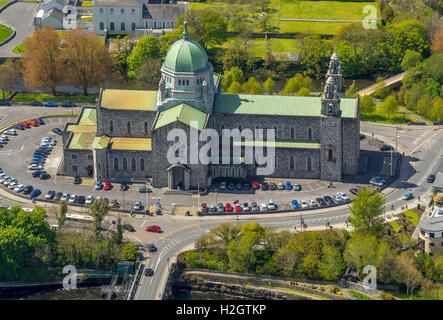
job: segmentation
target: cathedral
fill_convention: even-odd
[[[210,129],[220,135],[228,129],[242,132],[246,129],[254,131],[273,129],[275,133],[273,146],[275,154],[272,158],[273,168],[265,177],[320,179],[330,181],[339,181],[346,175],[357,175],[360,144],[359,137],[359,99],[344,98],[343,74],[339,56],[335,52],[331,58],[322,97],[308,97],[267,95],[227,94],[221,92],[221,77],[213,72],[213,68],[204,49],[198,43],[188,38],[186,23],[183,38],[172,44],[162,65],[158,91],[102,88],[96,107],[84,107],[75,122],[66,124],[63,133],[64,159],[59,171],[61,175],[91,177],[97,180],[119,182],[143,182],[150,177],[153,187],[162,187],[188,189],[209,187],[216,178],[253,180],[259,177],[260,163],[246,161],[245,149],[259,147],[259,142],[242,140],[232,143],[241,147],[241,155],[217,155],[216,161],[205,163],[198,161],[181,161],[172,164],[168,154],[174,142],[167,137],[176,128],[188,134],[182,148],[176,152],[188,160],[192,155],[192,138],[195,132],[202,133]],[[206,143],[198,140],[198,149]]]

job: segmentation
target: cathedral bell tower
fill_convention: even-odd
[[[320,159],[321,180],[338,181],[342,180],[343,145],[342,122],[340,104],[340,95],[337,90],[336,82],[331,75],[327,80],[323,95],[321,99],[321,136]]]

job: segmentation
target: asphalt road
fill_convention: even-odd
[[[6,44],[0,47],[0,57],[16,57],[21,55],[14,54],[11,50],[19,45],[28,37],[33,34],[35,28],[33,24],[33,21],[38,9],[38,3],[34,2],[16,2],[4,10],[0,15],[0,24],[4,24],[8,26],[13,28],[16,32],[16,36],[12,40]]]

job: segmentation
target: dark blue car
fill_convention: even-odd
[[[43,125],[46,123],[42,120],[44,119],[38,118],[34,120],[37,121],[37,122],[39,125]]]
[[[300,208],[300,205],[299,205],[297,200],[292,200],[291,205],[294,209]]]
[[[287,190],[292,190],[292,185],[290,181],[286,181],[285,188]]]
[[[43,105],[46,107],[58,107],[58,104],[55,102],[47,101],[46,103],[45,101]]]
[[[41,194],[41,190],[39,189],[35,189],[31,191],[29,195],[31,196],[29,197],[33,197],[31,198],[39,196]]]

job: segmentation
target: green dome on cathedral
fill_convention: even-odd
[[[166,70],[174,72],[178,72],[191,73],[197,72],[201,70],[207,69],[208,65],[208,59],[207,55],[205,51],[199,44],[192,40],[188,39],[187,25],[185,21],[184,26],[183,39],[176,41],[170,48],[166,56],[163,66]]]

